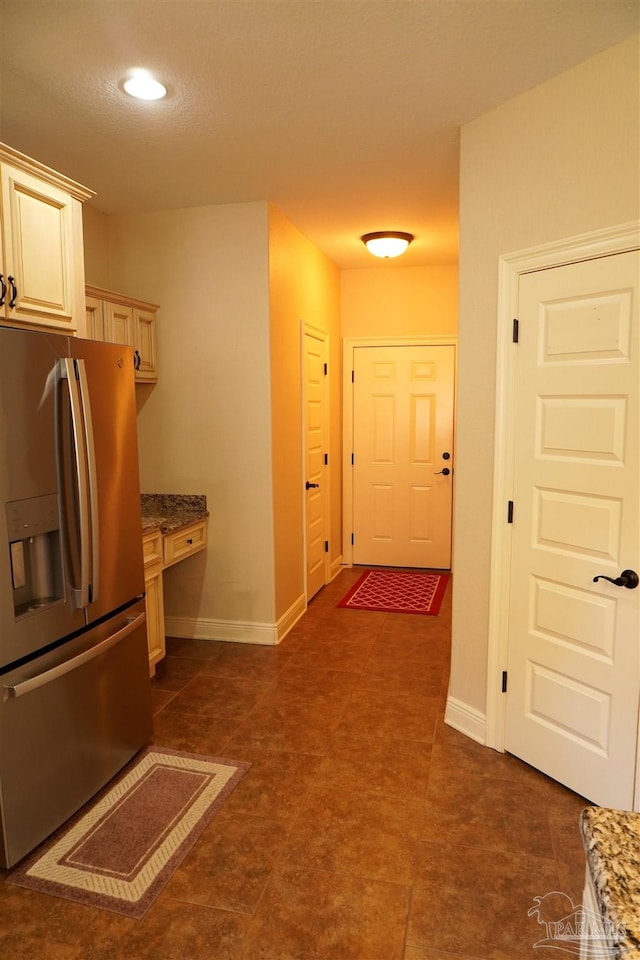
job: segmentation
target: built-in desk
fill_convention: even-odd
[[[163,570],[206,548],[208,515],[205,496],[192,496],[143,494],[141,499],[142,509],[143,549],[145,581],[147,628],[150,674],[155,675],[156,665],[166,654],[163,590]]]

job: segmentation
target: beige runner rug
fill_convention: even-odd
[[[251,764],[151,747],[143,751],[117,782],[100,795],[18,865],[7,878],[8,882],[133,917],[142,917]]]

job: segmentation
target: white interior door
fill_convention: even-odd
[[[306,597],[308,602],[328,580],[327,567],[328,554],[326,548],[329,527],[328,518],[328,508],[329,502],[327,486],[328,472],[327,412],[326,389],[327,365],[327,342],[324,334],[311,332],[307,329],[304,334],[304,405],[305,510],[306,562]]]
[[[354,564],[448,569],[451,561],[451,535],[454,371],[455,354],[453,345],[424,346],[389,345],[354,348],[353,483],[353,560]]]
[[[532,273],[519,278],[519,336],[515,396],[514,507],[510,593],[506,749],[597,804],[630,809],[633,805],[639,684],[640,591],[593,578],[602,574],[615,580],[624,569],[640,569],[639,465],[639,261],[637,251]]]

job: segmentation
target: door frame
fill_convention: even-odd
[[[306,476],[306,380],[305,353],[305,336],[308,335],[322,342],[324,350],[325,360],[329,364],[329,332],[303,320],[301,326],[301,389],[302,407],[301,416],[302,438],[302,473],[303,483]],[[324,438],[328,454],[330,450],[330,391],[329,384],[330,370],[328,366],[324,379],[322,400],[324,417],[323,422]],[[331,458],[329,455],[325,470],[324,527],[325,538],[329,538],[331,527]],[[307,505],[305,492],[303,488],[302,495],[303,535],[304,549],[304,580],[305,604],[309,603],[307,576]],[[324,558],[324,586],[330,582],[330,553],[326,552]]]
[[[511,574],[512,527],[506,522],[508,501],[513,498],[513,456],[515,437],[515,414],[514,410],[516,355],[513,339],[513,319],[518,317],[519,310],[518,297],[520,277],[525,274],[634,250],[640,248],[640,220],[505,254],[498,259],[498,289],[494,456],[494,470],[488,637],[485,744],[501,752],[505,751],[506,705],[502,689],[502,676],[507,667],[509,602]]]
[[[353,547],[352,540],[354,507],[352,461],[354,418],[354,388],[352,375],[355,359],[354,349],[365,347],[422,346],[454,346],[454,416],[453,431],[455,448],[455,412],[457,408],[457,335],[427,335],[423,336],[387,338],[366,337],[343,338],[343,469],[342,473],[343,485],[343,513],[342,566],[353,567]],[[453,527],[454,505],[452,500],[452,553],[451,564],[453,569],[453,556],[454,548]]]

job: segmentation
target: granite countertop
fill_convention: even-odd
[[[207,517],[208,515],[206,496],[201,495],[145,494],[141,494],[142,534],[158,531],[164,534],[173,533],[182,528]]]
[[[582,811],[580,824],[590,871],[598,902],[603,918],[610,921],[619,932],[614,939],[616,947],[614,957],[623,960],[640,960],[640,813],[592,807]]]

